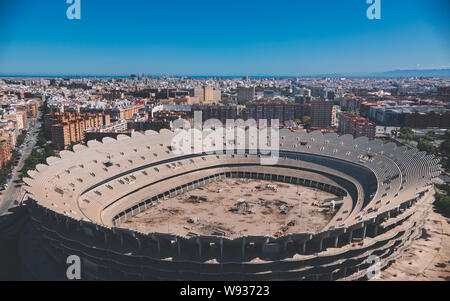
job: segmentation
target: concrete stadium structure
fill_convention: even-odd
[[[432,200],[432,179],[440,174],[440,161],[417,150],[362,138],[355,139],[348,135],[296,132],[279,130],[279,159],[277,165],[260,165],[262,154],[251,154],[249,144],[241,145],[237,143],[236,149],[245,150],[244,154],[223,154],[197,153],[177,155],[172,151],[171,142],[176,133],[163,129],[160,133],[149,131],[144,134],[134,133],[132,137],[104,138],[103,142],[89,141],[87,146],[76,145],[73,151],[61,151],[60,158],[50,157],[45,165],[41,164],[24,179],[30,198],[30,212],[44,249],[56,263],[65,266],[68,255],[79,255],[83,264],[83,279],[92,280],[305,280],[347,280],[364,279],[371,264],[368,260],[370,255],[379,256],[381,269],[389,266],[419,235]],[[186,237],[170,233],[139,233],[125,228],[124,221],[146,210],[156,199],[161,201],[224,177],[252,178],[291,183],[320,189],[342,197],[342,203],[330,222],[319,233],[294,233],[279,237],[269,235],[241,237],[234,239],[218,236],[204,236]]]

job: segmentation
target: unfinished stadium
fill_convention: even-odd
[[[49,157],[46,165],[40,164],[25,180],[30,198],[30,213],[42,247],[55,263],[65,266],[68,255],[77,255],[82,259],[84,280],[354,280],[365,279],[370,263],[367,258],[372,255],[379,256],[381,269],[386,268],[400,256],[421,233],[421,229],[433,199],[431,180],[440,174],[439,160],[416,150],[366,139],[313,132],[279,130],[279,159],[277,165],[260,165],[262,154],[249,151],[249,145],[236,144],[236,149],[245,150],[232,154],[194,153],[177,155],[173,151],[170,143],[176,132],[163,130],[159,133],[149,131],[144,134],[134,133],[132,137],[105,138],[102,143],[91,140],[87,146],[76,145],[73,151],[62,151],[59,158]],[[337,203],[333,213],[315,230],[294,227],[306,221],[301,218],[281,230],[260,226],[258,231],[245,231],[245,225],[232,234],[218,227],[208,232],[195,231],[196,218],[178,212],[180,225],[158,225],[141,230],[129,226],[131,221],[142,215],[150,216],[157,205],[161,206],[187,194],[192,201],[187,206],[196,207],[211,200],[188,193],[228,179],[232,181],[261,181],[261,185],[272,190],[277,186],[288,185],[321,192]],[[267,218],[255,209],[264,199],[252,195],[253,191],[238,201],[233,198],[233,203],[251,203],[252,209],[244,208],[255,222]],[[282,209],[293,207],[280,193],[278,203],[272,202]],[[234,222],[232,216],[226,220],[229,226]],[[227,198],[228,193],[222,193],[222,199]]]

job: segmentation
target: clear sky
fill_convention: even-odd
[[[88,75],[144,73],[149,74],[193,75],[306,75],[326,73],[373,72],[401,69],[441,68],[450,66],[450,0],[381,0],[381,20],[370,20],[365,16],[369,5],[363,0],[81,0],[81,20],[69,20],[66,16],[67,0],[0,0],[0,74],[35,75],[81,74]]]

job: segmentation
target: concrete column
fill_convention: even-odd
[[[378,234],[378,225],[375,225],[374,234],[374,236],[377,236]]]
[[[104,232],[104,239],[106,246],[108,243],[107,234],[108,233]]]
[[[334,243],[334,246],[336,249],[338,245],[339,235],[336,235]]]
[[[138,249],[141,249],[142,247],[141,240],[138,238],[136,238],[138,245]]]
[[[243,237],[242,242],[242,259],[245,259],[245,251],[246,243],[246,239],[247,238]]]
[[[349,245],[352,241],[353,235],[353,230],[350,230],[349,237]]]
[[[221,238],[220,241],[220,258],[222,261],[223,257],[223,238]]]
[[[348,276],[347,275],[347,267],[344,267],[344,277]]]
[[[321,237],[319,247],[319,252],[322,251],[323,244],[323,240]]]
[[[197,243],[198,245],[199,257],[203,256],[202,255],[202,249],[201,242],[199,237],[197,237]]]
[[[266,238],[265,242],[262,246],[262,250],[261,248],[262,252],[264,252],[265,247],[268,243],[269,244],[270,239],[268,238]]]
[[[306,254],[306,241],[304,241],[302,246],[302,250],[303,254]]]
[[[287,246],[288,242],[286,241],[284,241],[283,244],[283,252],[286,252],[287,250]]]
[[[363,229],[363,234],[362,239],[365,239],[366,235],[367,226],[365,225]]]

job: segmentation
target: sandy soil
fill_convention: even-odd
[[[318,190],[290,184],[258,180],[242,179],[222,179],[222,180],[194,190],[182,195],[155,203],[153,207],[127,221],[123,226],[145,233],[156,232],[175,233],[186,236],[197,235],[217,235],[231,238],[250,235],[276,235],[308,231],[317,233],[333,218],[328,208],[322,201],[328,199],[337,197],[335,195]],[[275,191],[266,185],[275,185],[277,191]]]
[[[443,216],[439,213],[431,211],[427,219],[422,236],[413,243],[410,249],[405,252],[401,259],[398,260],[387,269],[381,272],[380,276],[380,280],[393,281],[391,280],[404,281],[450,281],[450,219]]]

